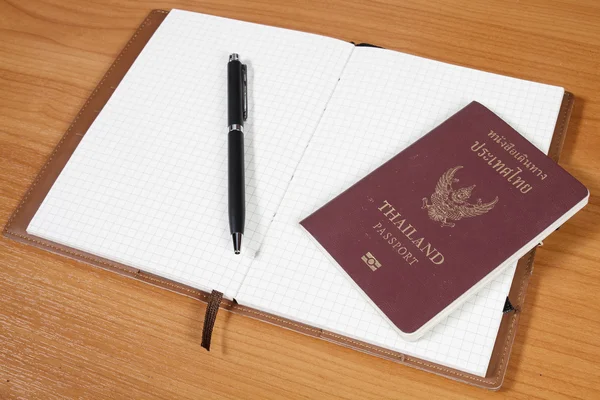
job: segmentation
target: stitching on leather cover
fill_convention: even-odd
[[[561,120],[560,126],[558,130],[558,135],[555,141],[554,147],[552,150],[551,157],[557,159],[554,161],[557,161],[559,157],[559,150],[562,142],[562,138],[564,135],[566,130],[564,129],[567,121],[567,117],[569,113],[568,111],[570,107],[571,100],[572,94],[568,92],[564,92],[567,97],[567,101],[565,102],[566,106],[562,113],[563,114]]]
[[[507,360],[507,354],[510,347],[511,340],[517,319],[518,314],[516,313],[511,316],[512,321],[509,330],[507,334],[507,338],[503,350],[502,356],[499,363],[498,371],[494,378],[494,382],[497,382],[500,378],[504,365]],[[519,290],[517,305],[522,306],[523,295],[524,293],[524,288],[528,278],[531,265],[532,265],[535,252],[534,250],[531,250],[527,263],[527,267],[524,269]]]
[[[128,273],[132,273],[132,271],[118,266],[118,265],[106,262],[95,257],[86,256],[80,252],[72,251],[49,244],[15,232],[11,232],[12,223],[31,194],[44,175],[45,171],[52,162],[65,140],[71,135],[73,128],[88,106],[91,101],[95,98],[114,69],[122,58],[127,52],[140,33],[152,19],[154,14],[168,14],[168,11],[162,10],[152,10],[148,16],[139,27],[112,64],[92,93],[88,98],[59,142],[54,149],[50,156],[37,175],[34,181],[12,214],[4,228],[4,232],[55,250],[75,256]],[[148,276],[142,275],[138,275],[139,277],[183,290],[207,298],[203,293],[195,291]]]
[[[139,27],[112,64],[92,93],[88,98],[61,139],[40,171],[8,221],[4,228],[4,232],[31,242],[37,243],[41,246],[49,248],[96,263],[103,265],[132,274],[139,278],[160,283],[161,285],[165,285],[200,296],[205,299],[209,297],[202,292],[194,290],[162,280],[138,273],[136,274],[130,270],[109,262],[104,261],[98,258],[88,256],[78,251],[73,251],[40,241],[28,236],[19,234],[10,230],[12,223],[31,194],[37,185],[41,180],[46,170],[53,160],[64,142],[71,134],[74,126],[91,102],[97,95],[110,75],[121,59],[127,52],[140,33],[152,19],[155,14],[168,14],[167,10],[152,10],[148,16]]]
[[[320,335],[323,331],[319,329],[301,325],[296,323],[267,314],[261,312],[247,307],[234,304],[231,310],[238,310],[249,313],[259,315],[265,318],[277,321],[281,323],[299,328],[305,330],[313,332]]]
[[[377,353],[387,354],[396,358],[400,358],[401,362],[405,359],[405,355],[403,353],[390,351],[371,346],[371,345],[357,341],[332,333],[328,331],[324,331],[322,336],[330,336],[345,342],[351,343],[358,346],[370,349],[371,350],[379,352]]]
[[[484,383],[490,382],[488,380],[471,376],[458,371],[453,370],[434,364],[417,360],[398,352],[393,352],[385,350],[357,341],[326,331],[300,325],[285,319],[280,318],[252,309],[242,306],[234,305],[232,310],[239,310],[253,314],[255,314],[267,319],[276,321],[282,324],[293,326],[305,330],[311,331],[315,333],[321,333],[322,337],[328,336],[333,337],[343,342],[350,343],[359,347],[368,349],[373,352],[381,354],[386,354],[398,359],[402,362],[409,362],[426,366],[434,369],[465,378],[472,381],[478,381]]]
[[[37,175],[34,181],[9,219],[4,229],[5,232],[9,232],[14,219],[28,199],[32,192],[39,182],[44,174],[45,171],[51,163],[64,142],[70,135],[74,126],[88,106],[94,97],[95,98],[104,83],[123,56],[128,50],[131,45],[135,40],[141,31],[150,21],[155,13],[169,13],[164,10],[153,10],[150,14],[138,28],[132,37],[120,53],[117,58],[112,64],[92,93],[88,98],[59,142],[42,168]]]
[[[565,98],[561,104],[560,117],[560,124],[556,133],[558,135],[554,140],[555,144],[551,150],[550,157],[558,160],[558,158],[563,137],[566,132],[566,124],[572,98],[572,94],[568,92],[565,92]],[[508,332],[503,350],[502,356],[500,360],[497,373],[494,377],[493,383],[496,385],[501,378],[500,376],[507,360],[507,354],[510,347],[511,339],[517,318],[517,314],[516,313],[511,316],[512,321]],[[524,297],[524,287],[530,274],[535,252],[536,251],[532,250],[527,261],[527,266],[524,270],[518,295],[517,304],[522,306],[522,302]],[[470,378],[473,379],[478,380],[478,378]]]
[[[88,261],[92,263],[92,265],[97,264],[104,265],[111,268],[126,272],[137,279],[142,280],[147,280],[157,282],[161,286],[169,286],[179,290],[184,291],[203,298],[203,299],[207,299],[208,295],[201,291],[178,285],[162,279],[158,279],[148,275],[143,271],[134,272],[125,268],[123,268],[116,264],[91,256],[89,256],[82,252],[69,250],[68,248],[55,246],[27,236],[11,232],[11,236],[16,236],[31,242],[37,243],[38,245],[56,250],[61,253],[65,253]]]

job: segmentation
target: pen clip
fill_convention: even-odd
[[[245,121],[247,120],[248,112],[247,88],[247,66],[244,64],[242,64],[242,79],[243,111],[243,120]]]

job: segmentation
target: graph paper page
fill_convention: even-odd
[[[338,86],[295,174],[274,221],[236,299],[241,303],[380,346],[482,376],[486,373],[502,314],[502,309],[514,275],[515,265],[511,266],[500,276],[422,338],[415,342],[403,341],[365,298],[316,246],[298,222],[474,100],[487,106],[544,151],[548,151],[564,91],[560,88],[477,71],[382,49],[356,48],[347,65]]]
[[[332,93],[344,66],[354,47],[347,42],[310,34],[173,9],[146,46],[84,137],[28,227],[29,233],[132,266],[205,290],[218,289],[230,298],[237,290],[251,259],[282,199],[291,177]],[[227,198],[226,67],[229,53],[239,53],[241,61],[248,64],[249,117],[245,127],[246,189],[246,227],[243,246],[246,257],[234,256],[227,220]]]

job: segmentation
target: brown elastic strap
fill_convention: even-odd
[[[223,295],[220,291],[213,290],[210,295],[207,305],[202,333],[202,337],[201,346],[209,352],[211,342],[212,334],[216,318]]]

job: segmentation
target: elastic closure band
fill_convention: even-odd
[[[210,295],[208,301],[203,325],[201,346],[210,352],[210,347],[212,335],[213,330],[219,308],[223,295],[220,291],[213,290]]]

